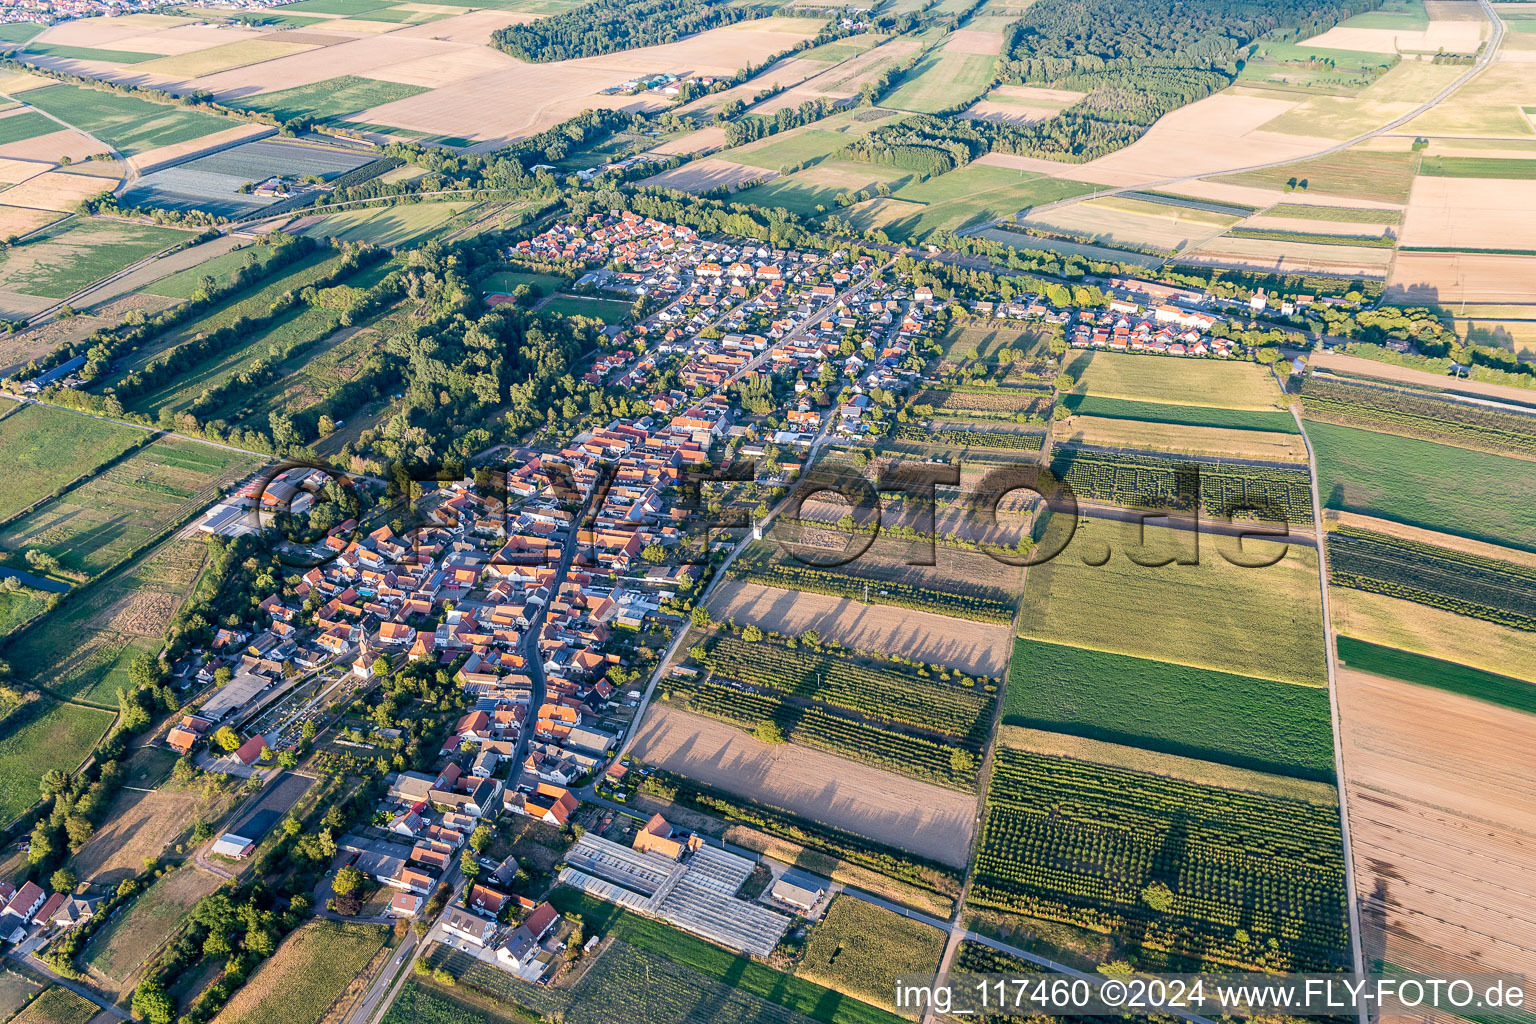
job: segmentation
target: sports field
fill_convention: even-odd
[[[541,312],[571,316],[583,316],[598,319],[610,324],[622,323],[628,316],[631,308],[629,303],[615,300],[566,295],[556,295],[537,308]]]

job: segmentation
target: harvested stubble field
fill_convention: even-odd
[[[1106,352],[1091,352],[1074,358],[1069,368],[1077,377],[1080,386],[1089,396],[1186,406],[1193,401],[1204,407],[1241,410],[1275,410],[1281,406],[1281,394],[1269,369],[1254,363],[1163,357]]]
[[[1208,241],[1239,222],[1240,217],[1205,210],[1122,197],[1109,197],[1083,202],[1032,216],[1023,222],[1024,226],[1088,239],[1101,244],[1146,247],[1168,252],[1194,247]]]
[[[782,808],[807,819],[834,826],[945,864],[962,867],[968,858],[975,813],[975,797],[870,768],[831,755],[789,744],[767,746],[732,726],[665,707],[653,706],[637,733],[632,753],[645,762],[744,798]]]
[[[1417,154],[1377,152],[1355,148],[1336,154],[1269,169],[1242,173],[1216,179],[1221,182],[1279,190],[1293,184],[1297,195],[1319,194],[1392,203],[1407,203],[1419,163]]]
[[[1139,542],[1140,524],[1087,518],[1061,555],[1028,570],[1019,623],[1021,637],[1315,687],[1324,677],[1320,587],[1316,551],[1297,543],[1285,546],[1283,559],[1265,568],[1248,568],[1232,564],[1223,554],[1238,557],[1234,538],[1200,537],[1188,532],[1148,524]],[[1275,543],[1247,541],[1243,546],[1248,558],[1269,559],[1281,550]],[[1129,558],[1133,553],[1143,561],[1198,557],[1198,564],[1138,565]]]
[[[1405,305],[1456,306],[1458,310],[1469,310],[1469,303],[1521,303],[1523,313],[1528,303],[1536,302],[1536,256],[1519,254],[1495,254],[1400,251],[1387,280],[1386,301]]]
[[[1536,867],[1528,837],[1536,831],[1536,787],[1522,766],[1536,738],[1536,718],[1455,694],[1344,669],[1338,673],[1338,691],[1351,839],[1361,896],[1364,954],[1414,970],[1459,969],[1536,972],[1536,941],[1526,923],[1536,918],[1536,898],[1522,882]]]
[[[1418,440],[1309,420],[1307,427],[1317,458],[1319,486],[1326,507],[1402,522],[1423,528],[1536,551],[1536,463]]]
[[[735,197],[735,201],[767,207],[783,207],[806,217],[837,208],[836,198],[840,194],[871,190],[883,183],[898,188],[909,176],[905,171],[850,161],[827,159],[795,173],[742,192]]]
[[[208,47],[200,50],[160,58],[140,65],[138,71],[184,79],[195,78],[313,49],[313,44],[269,39],[253,38]]]
[[[65,569],[94,577],[183,514],[211,500],[219,486],[258,464],[258,458],[192,442],[164,437],[0,531],[0,547],[10,552],[38,548],[57,556]]]
[[[1394,250],[1390,245],[1343,245],[1328,241],[1256,238],[1227,234],[1179,255],[1180,262],[1284,274],[1326,274],[1377,279],[1385,278],[1392,265]]]
[[[48,171],[4,191],[3,196],[6,203],[14,206],[63,212],[74,212],[80,201],[107,190],[111,183],[95,177],[58,171]]]
[[[846,895],[836,897],[812,931],[794,975],[892,1011],[894,1007],[897,975],[936,972],[944,951],[945,937],[938,929]]]
[[[1276,681],[1022,639],[1015,650],[1004,707],[1004,723],[1049,730],[1263,771],[1327,781],[1333,777],[1333,749],[1328,693],[1322,686],[1304,687]]]
[[[142,430],[46,406],[29,404],[0,420],[0,450],[4,451],[11,470],[0,484],[0,520],[13,515],[57,489],[121,453],[146,435]],[[12,408],[8,402],[0,408],[0,412]]]
[[[1464,249],[1529,248],[1529,240],[1536,235],[1536,180],[1485,180],[1474,178],[1421,176],[1415,180],[1402,233],[1402,245],[1414,247]]]
[[[1252,430],[1230,429],[1078,415],[1053,423],[1052,434],[1054,440],[1112,448],[1123,448],[1287,462],[1304,462],[1307,456],[1301,437],[1288,433],[1270,433]]]
[[[1011,652],[1011,629],[1007,626],[964,621],[941,615],[886,606],[866,605],[853,600],[775,588],[734,580],[721,581],[710,601],[709,610],[716,620],[728,620],[794,635],[814,628],[821,636],[860,649],[886,651],[975,674],[1001,675]]]
[[[56,769],[71,773],[78,769],[115,718],[115,713],[55,701],[44,697],[29,704],[5,722],[6,735],[0,739],[0,822],[9,823],[37,802],[40,781],[47,772]]]
[[[19,292],[47,299],[63,299],[93,283],[139,260],[184,241],[189,237],[188,232],[164,227],[85,218],[76,216],[5,252],[0,259],[0,292]]]
[[[214,1020],[221,1024],[316,1024],[357,980],[357,976],[383,948],[390,929],[379,925],[351,924],[325,920],[308,923],[284,940],[277,952],[257,970]]]

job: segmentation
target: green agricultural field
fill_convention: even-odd
[[[26,55],[78,60],[100,61],[124,64],[137,64],[157,58],[160,54],[89,47],[32,43],[23,48]]]
[[[269,314],[272,303],[284,292],[291,290],[296,292],[334,271],[341,257],[328,248],[321,248],[282,268],[275,277],[268,277],[213,307],[203,317],[173,329],[147,343],[118,366],[118,376],[108,382],[109,386],[128,374],[141,369],[162,353],[202,334],[211,332],[243,318],[252,318]]]
[[[1317,459],[1320,492],[1325,507],[1364,514],[1468,538],[1536,550],[1536,463],[1424,441],[1308,420],[1307,428]]]
[[[1016,643],[1004,705],[1004,723],[1048,730],[1262,771],[1322,780],[1333,779],[1333,749],[1328,692],[1320,686],[1310,687],[1020,638]]]
[[[216,497],[218,487],[258,464],[259,458],[189,441],[164,437],[0,530],[0,548],[10,553],[38,549],[57,557],[66,571],[94,577],[162,531],[169,523]]]
[[[330,215],[303,230],[303,234],[315,237],[335,238],[344,241],[360,241],[391,248],[409,245],[424,240],[426,236],[443,230],[455,216],[476,205],[470,202],[426,202],[402,206],[353,209]]]
[[[100,1012],[96,1004],[59,984],[55,984],[46,989],[11,1020],[11,1024],[87,1024]]]
[[[39,783],[46,772],[56,769],[72,772],[80,766],[114,720],[115,713],[66,704],[47,698],[33,702],[7,720],[4,737],[0,739],[0,822],[9,823],[33,805],[39,798]]]
[[[226,285],[233,277],[237,270],[249,264],[264,265],[276,251],[271,246],[247,245],[216,256],[196,266],[185,269],[146,286],[142,290],[146,293],[172,299],[187,300],[204,286],[204,278],[212,278],[216,286]]]
[[[893,1011],[897,975],[935,973],[944,952],[945,936],[937,929],[847,895],[837,896],[813,931],[795,971],[796,976]]]
[[[536,295],[543,296],[553,294],[568,283],[567,279],[547,274],[512,271],[499,271],[487,277],[482,283],[482,290],[488,294],[496,293],[509,294],[522,285],[527,285]]]
[[[1273,168],[1219,177],[1215,181],[1259,187],[1288,189],[1302,195],[1313,193],[1394,203],[1406,203],[1419,165],[1419,154],[1368,151],[1352,149],[1332,155]]]
[[[973,163],[935,178],[905,186],[888,199],[877,199],[850,209],[849,218],[859,229],[880,229],[893,238],[922,238],[936,230],[956,230],[989,220],[1010,217],[1024,209],[1091,192],[1096,186],[1072,180],[1054,178],[1013,169]]]
[[[994,55],[956,53],[941,50],[930,53],[916,64],[894,91],[884,97],[881,105],[893,109],[923,113],[934,113],[959,107],[968,103],[982,94],[992,82],[994,66],[998,58]]]
[[[303,116],[321,119],[338,117],[423,93],[427,88],[347,75],[299,87],[230,100],[230,105],[254,111],[271,113],[281,121]],[[344,3],[348,0],[308,0],[313,3]],[[293,10],[307,5],[299,4],[286,9]]]
[[[301,2],[285,6],[282,11],[303,14],[336,15],[352,17],[360,17],[391,6],[397,0],[303,0]]]
[[[1418,173],[1425,176],[1494,179],[1536,179],[1536,159],[1479,157],[1425,156]],[[0,127],[7,122],[0,121]]]
[[[48,228],[21,244],[0,253],[0,291],[14,291],[51,299],[62,299],[129,265],[190,238],[188,231],[151,225],[75,217]]]
[[[1320,583],[1316,552],[1304,544],[1289,544],[1279,562],[1263,568],[1235,565],[1228,559],[1268,560],[1281,552],[1278,543],[1246,541],[1241,555],[1233,538],[1202,536],[1196,549],[1194,534],[1148,523],[1139,539],[1137,524],[1083,517],[1067,547],[1051,561],[1029,568],[1019,619],[1019,634],[1027,638],[1291,683],[1320,686],[1324,678]],[[1138,565],[1132,555],[1144,562],[1198,558],[1198,564]]]
[[[62,126],[48,117],[33,111],[24,111],[0,119],[0,145],[17,142],[63,130]]]
[[[1382,6],[1372,11],[1349,18],[1341,24],[1350,28],[1376,28],[1403,31],[1421,31],[1427,27],[1428,16],[1422,0],[1387,0]]]
[[[316,1024],[381,949],[389,935],[389,929],[381,925],[344,923],[326,920],[310,922],[289,936],[270,959],[264,962],[214,1019],[219,1024]]]
[[[1294,434],[1298,432],[1293,416],[1285,412],[1219,408],[1120,399],[1072,393],[1062,400],[1063,405],[1077,415],[1173,424]]]
[[[25,43],[49,26],[36,22],[25,21],[0,24],[0,43]]]
[[[1536,714],[1536,684],[1425,656],[1381,646],[1340,635],[1337,640],[1339,662],[1351,669],[1444,690],[1530,714]]]
[[[47,406],[29,405],[0,421],[0,450],[5,452],[9,471],[0,483],[0,519],[8,518],[57,489],[116,456],[147,435],[141,430]]]
[[[127,157],[158,148],[188,141],[239,126],[242,122],[219,116],[155,103],[129,96],[66,84],[26,91],[26,102],[96,137]]]
[[[1296,203],[1279,203],[1265,211],[1265,216],[1333,222],[1364,223],[1398,225],[1403,222],[1403,211],[1384,209],[1312,205]]]
[[[550,894],[550,901],[564,914],[578,914],[583,918],[588,934],[605,934],[635,948],[654,953],[710,979],[723,982],[742,992],[828,1024],[894,1024],[901,1019],[853,998],[846,997],[814,983],[793,977],[657,922],[630,913],[563,886]]]
[[[771,170],[802,164],[826,157],[847,145],[851,138],[843,133],[813,127],[788,132],[720,154],[721,158],[743,165]]]
[[[798,59],[820,61],[828,63],[837,63],[863,53],[884,41],[884,37],[872,32],[821,45],[797,54]]]
[[[610,324],[621,323],[628,318],[631,307],[629,303],[617,300],[565,295],[556,295],[538,307],[538,312],[571,316],[583,316],[598,319]]]
[[[1268,369],[1255,363],[1189,359],[1176,359],[1100,351],[1073,355],[1067,367],[1089,397],[1184,406],[1195,402],[1200,407],[1231,410],[1273,411],[1281,406],[1281,390]],[[1170,410],[1169,415],[1179,415],[1177,410]]]

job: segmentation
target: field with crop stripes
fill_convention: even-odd
[[[1536,684],[1441,660],[1378,645],[1341,635],[1337,638],[1339,661],[1352,669],[1425,686],[1430,686],[1530,714],[1536,714]]]
[[[1527,631],[1536,631],[1536,570],[1480,556],[1358,530],[1339,529],[1329,534],[1329,566],[1332,584],[1399,598]]]
[[[1257,466],[1132,453],[1100,451],[1058,444],[1053,450],[1051,470],[1067,482],[1079,498],[1137,508],[1193,509],[1197,502],[1204,514],[1220,518],[1249,516],[1296,524],[1312,522],[1311,480],[1306,467]]]
[[[933,666],[906,667],[896,662],[862,658],[832,644],[819,650],[804,642],[791,647],[770,637],[753,643],[723,632],[708,643],[705,663],[713,675],[849,711],[874,719],[964,738],[984,737],[995,697],[982,689],[985,680],[968,677]]]
[[[772,693],[707,681],[675,679],[666,682],[666,700],[692,712],[736,725],[751,733],[766,722],[778,726],[786,740],[920,780],[963,790],[975,788],[978,757],[955,741],[905,733],[870,724]]]
[[[997,753],[970,899],[976,906],[1109,932],[1135,945],[1138,969],[1190,969],[1199,966],[1285,970],[1337,969],[1347,963],[1347,924],[1341,835],[1337,810],[1104,766],[1001,748]]]
[[[1268,772],[1325,780],[1334,778],[1332,737],[1328,693],[1322,689],[1020,638],[1016,643],[1004,705],[1004,723],[1060,732]]]
[[[809,565],[790,556],[765,539],[751,544],[731,565],[728,577],[788,590],[799,590],[846,598],[899,607],[981,622],[1006,623],[1012,621],[1016,596],[1005,588],[981,583],[971,583],[867,554],[844,566]]]
[[[1536,456],[1536,416],[1491,409],[1429,394],[1379,386],[1354,384],[1315,375],[1306,377],[1300,392],[1307,416],[1326,422],[1361,427],[1489,452]]]
[[[1536,551],[1536,462],[1314,421],[1308,423],[1308,433],[1317,458],[1320,491],[1325,507],[1363,514],[1463,537]]]
[[[1181,425],[1287,433],[1298,433],[1294,419],[1286,412],[1217,408],[1136,401],[1072,393],[1062,399],[1062,404],[1074,414],[1111,419],[1133,420]]]

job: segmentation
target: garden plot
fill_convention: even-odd
[[[975,798],[790,744],[767,746],[734,727],[665,707],[653,706],[639,729],[631,753],[646,762],[736,795],[790,811],[796,815],[863,835],[873,840],[952,866],[963,866],[968,856],[976,809]]]

